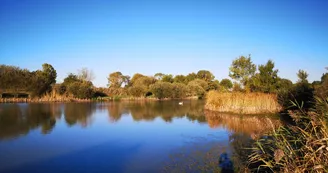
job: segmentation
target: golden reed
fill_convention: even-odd
[[[230,92],[209,91],[206,97],[205,109],[215,111],[221,112],[225,112],[241,114],[260,114],[275,113],[279,112],[282,108],[278,103],[277,97],[275,94],[255,93]]]

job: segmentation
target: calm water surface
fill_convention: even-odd
[[[73,103],[25,104],[0,104],[0,172],[31,172],[35,173],[70,172],[179,172],[183,171],[192,172],[198,172],[200,163],[217,167],[218,154],[226,151],[238,166],[238,161],[243,161],[244,157],[239,157],[241,147],[246,143],[259,137],[274,125],[279,124],[279,120],[260,116],[239,116],[209,112],[203,110],[204,105],[203,101],[194,101],[184,101],[184,105],[179,105],[178,101],[148,102],[120,102],[98,103]]]

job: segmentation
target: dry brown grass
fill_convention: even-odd
[[[35,102],[89,102],[93,100],[89,99],[81,99],[75,98],[72,96],[66,96],[57,94],[55,91],[51,91],[53,92],[48,93],[43,96],[39,98],[0,98],[0,103],[18,103]]]
[[[205,109],[222,112],[227,112],[241,114],[258,114],[271,113],[275,113],[279,112],[282,108],[278,103],[276,94],[254,93],[229,92],[210,91],[207,95]]]

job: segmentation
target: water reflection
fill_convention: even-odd
[[[31,130],[41,128],[41,133],[49,135],[55,126],[57,121],[63,116],[66,123],[69,127],[78,125],[83,127],[87,127],[93,123],[93,116],[97,110],[108,110],[109,122],[112,123],[118,122],[125,115],[130,115],[134,121],[152,121],[158,117],[167,122],[172,122],[173,118],[178,118],[187,117],[188,120],[192,121],[196,121],[200,123],[205,123],[206,119],[203,115],[203,101],[185,101],[184,106],[178,105],[178,101],[165,101],[161,102],[151,101],[140,101],[138,102],[120,102],[98,103],[71,103],[61,104],[57,103],[43,104],[4,104],[0,105],[0,139],[9,139],[28,134]]]
[[[281,124],[279,117],[272,115],[237,115],[224,113],[220,113],[211,111],[205,111],[205,116],[209,126],[212,128],[217,128],[219,127],[227,129],[231,132],[236,133],[242,133],[252,137],[252,139],[256,139],[259,137],[275,128],[279,127]]]
[[[179,118],[186,117],[192,121],[202,122],[206,122],[203,111],[204,103],[201,101],[190,100],[192,101],[185,101],[184,106],[178,105],[178,101],[168,101],[158,102],[150,101],[128,102],[114,102],[102,106],[103,108],[107,106],[110,122],[116,122],[120,120],[123,115],[130,114],[134,121],[152,121],[158,117],[159,117],[166,122],[172,122],[173,118]]]
[[[28,104],[30,105],[22,104],[23,105],[17,104],[3,104],[0,108],[0,139],[10,139],[22,135],[28,134],[31,130],[36,129],[40,127],[43,134],[49,134],[56,125],[56,120],[61,118],[62,113],[61,112],[61,105],[57,104]]]
[[[258,115],[254,116],[248,115],[235,115],[208,111],[204,111],[206,120],[210,128],[217,129],[224,129],[229,131],[228,136],[228,140],[223,142],[221,136],[207,136],[207,138],[193,138],[193,142],[178,149],[172,154],[169,161],[165,165],[162,172],[219,172],[224,171],[219,167],[220,163],[220,157],[227,152],[233,164],[233,168],[235,172],[247,172],[247,160],[252,151],[250,149],[256,140],[272,130],[274,128],[278,128],[281,124],[279,117],[272,115],[264,116],[266,115]]]
[[[241,149],[249,146],[255,139],[261,136],[272,128],[279,126],[280,120],[263,116],[247,116],[233,115],[204,111],[204,102],[195,100],[185,101],[183,105],[179,105],[178,101],[165,101],[159,102],[155,101],[88,103],[62,103],[40,104],[0,104],[0,157],[0,170],[11,170],[18,172],[43,172],[63,172],[61,168],[67,168],[69,173],[83,168],[87,172],[93,172],[93,170],[100,170],[97,172],[124,172],[157,172],[162,169],[163,165],[167,165],[167,172],[216,172],[219,168],[219,155],[225,151],[233,161],[233,165],[241,169],[247,158],[247,151]],[[168,155],[172,156],[168,164],[162,164],[168,160]],[[49,167],[53,167],[51,171],[46,171]],[[111,165],[106,161],[111,160]]]
[[[65,103],[64,112],[65,120],[68,125],[71,126],[78,124],[79,124],[83,127],[87,127],[88,125],[92,124],[92,120],[91,117],[96,110],[96,104],[88,103],[67,103],[66,105]]]

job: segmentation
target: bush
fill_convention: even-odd
[[[173,83],[172,86],[172,98],[182,98],[186,97],[187,92],[187,88],[185,84],[179,83]]]
[[[92,88],[92,84],[91,84],[87,82],[75,82],[71,84],[70,84],[67,89],[68,89],[68,92],[72,94],[74,97],[82,99],[89,98],[91,98],[92,97],[94,93]]]
[[[202,98],[205,94],[206,92],[204,88],[198,84],[196,83],[191,82],[187,85],[189,96],[196,96],[200,98]]]
[[[146,90],[146,88],[142,86],[133,86],[128,89],[130,95],[134,96],[135,97],[140,97],[145,96]]]
[[[151,91],[154,95],[156,97],[159,99],[167,98],[171,98],[172,96],[172,84],[168,82],[157,82],[149,87]]]

